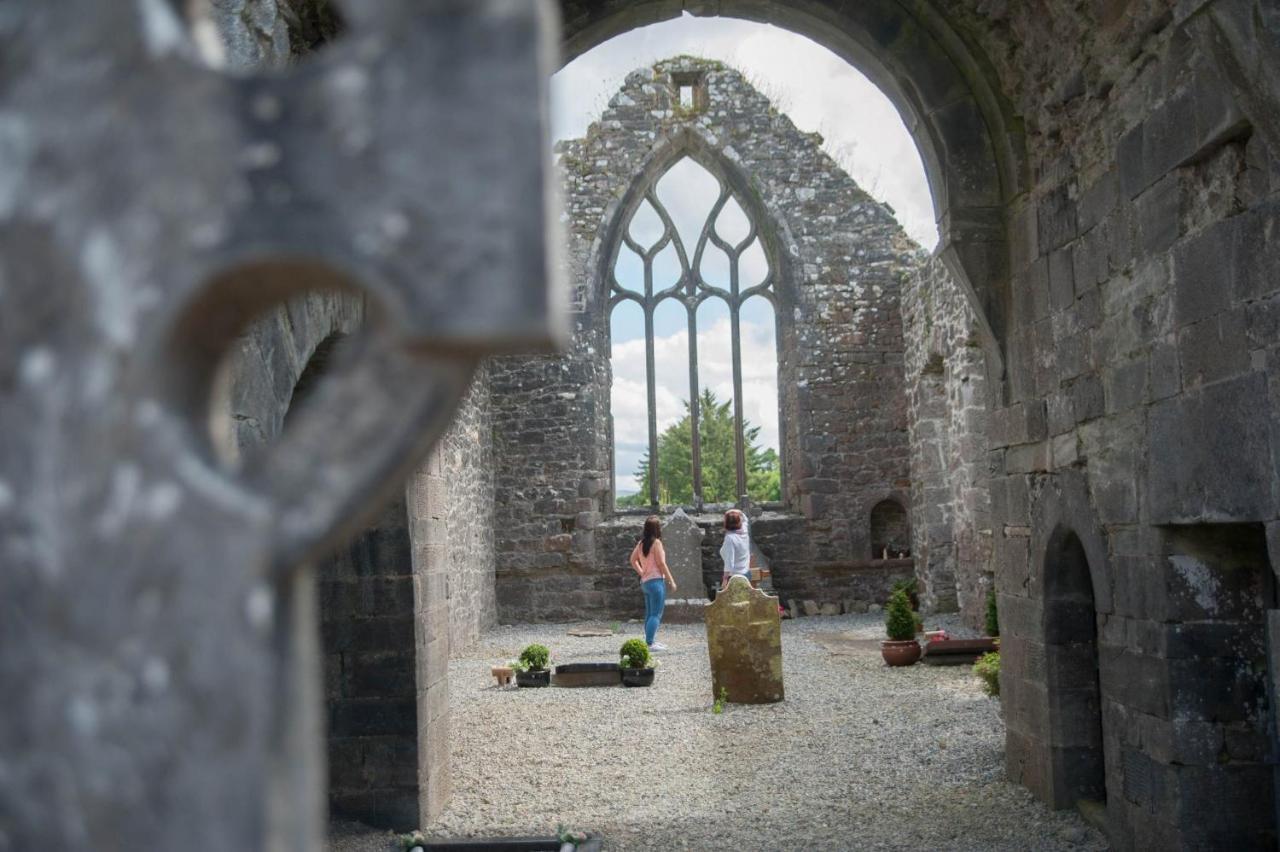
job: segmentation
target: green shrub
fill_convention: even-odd
[[[520,655],[519,662],[523,670],[545,670],[550,660],[550,651],[546,646],[539,644],[530,644],[523,649]]]
[[[988,589],[986,604],[985,627],[987,635],[991,637],[996,637],[1000,636],[996,595],[994,585]]]
[[[886,608],[886,632],[889,639],[900,641],[909,640],[914,638],[916,630],[915,618],[905,590],[899,589],[891,595]]]
[[[988,695],[994,697],[999,696],[1000,692],[999,678],[1000,674],[1000,652],[990,652],[982,655],[975,663],[973,669],[974,673],[982,680],[984,692]]]
[[[620,648],[621,666],[625,668],[645,668],[649,666],[650,656],[650,649],[643,639],[633,638],[625,641]]]
[[[912,578],[895,581],[891,589],[891,594],[900,590],[905,591],[912,610],[918,610],[919,606],[917,583],[916,578]]]

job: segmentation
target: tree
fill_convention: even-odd
[[[736,472],[732,400],[720,402],[710,389],[704,389],[700,397],[699,429],[702,473],[703,502],[736,502]],[[658,440],[658,496],[660,504],[691,504],[693,499],[692,454],[692,432],[689,404],[685,402],[686,415],[663,431]],[[744,420],[743,426],[748,493],[752,500],[762,502],[781,499],[779,458],[772,448],[760,448],[757,443],[760,428]],[[650,462],[647,452],[642,458],[635,474],[642,486],[640,492],[619,499],[616,504],[621,507],[649,505]]]

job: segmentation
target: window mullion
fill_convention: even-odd
[[[689,404],[691,435],[693,502],[695,509],[701,511],[703,504],[702,472],[701,463],[699,381],[696,313],[696,305],[691,301],[685,304],[688,313],[689,365],[690,400]]]
[[[729,304],[731,323],[731,350],[734,405],[734,432],[737,496],[740,504],[745,500],[747,492],[746,485],[747,481],[746,477],[743,404],[743,389],[741,359],[739,283],[739,255],[735,252],[730,255],[730,287],[731,297]]]

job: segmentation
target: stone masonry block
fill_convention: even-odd
[[[1148,516],[1152,523],[1190,523],[1209,520],[1257,521],[1277,517],[1277,498],[1273,492],[1274,476],[1266,465],[1271,456],[1269,411],[1261,402],[1267,398],[1265,376],[1250,373],[1154,404],[1150,411],[1150,458],[1164,461],[1149,465],[1145,491],[1149,503]]]

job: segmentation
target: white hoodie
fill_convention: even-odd
[[[742,529],[738,531],[726,531],[720,552],[724,565],[724,572],[730,574],[737,574],[750,577],[750,545],[747,522],[744,516]]]

